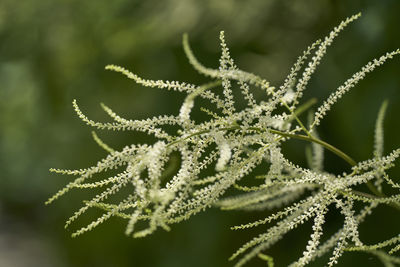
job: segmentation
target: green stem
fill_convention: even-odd
[[[295,115],[298,116],[309,109],[312,106],[317,103],[317,98],[312,98],[297,108],[294,112]]]
[[[203,131],[196,132],[185,137],[181,138],[178,139],[168,144],[167,147],[173,146],[174,145],[185,140],[189,139],[189,138],[203,134],[210,133],[210,130],[201,130]],[[235,125],[235,126],[221,128],[217,129],[220,131],[224,131],[240,129],[240,127],[239,125]]]
[[[378,196],[363,192],[355,190],[352,190],[351,193],[355,195],[363,197],[373,199],[375,199],[380,198]],[[349,195],[344,191],[339,191],[342,195],[347,195],[345,194]]]
[[[312,142],[320,145],[332,152],[344,160],[352,166],[355,166],[357,163],[349,156],[339,149],[330,144],[315,137],[311,135],[308,136],[306,135],[293,134],[272,129],[269,129],[268,131],[275,134],[286,137]],[[182,141],[189,139],[189,138],[203,134],[209,133],[211,130],[205,130],[197,132],[190,135],[176,140],[166,146],[169,147]],[[378,190],[370,181],[366,183],[370,191],[377,197],[386,197],[386,195]],[[241,129],[240,125],[232,125],[234,126],[220,128],[217,130],[222,131],[237,130]],[[261,132],[266,130],[256,127],[250,127],[246,129]],[[400,209],[400,206],[394,203],[388,204],[396,209]],[[366,193],[362,194],[367,197],[373,196]]]
[[[352,166],[356,166],[356,162],[349,156],[337,148],[326,142],[312,136],[300,135],[287,133],[271,129],[270,132],[286,137],[313,142],[321,145],[343,159],[347,162]],[[382,192],[377,189],[369,180],[366,184],[368,188],[375,196],[380,197],[386,197],[386,195]],[[390,203],[389,205],[396,208],[396,209],[400,209],[400,206],[394,203]]]
[[[283,101],[282,100],[282,104],[287,108],[298,123],[302,129],[307,135],[307,136],[302,135],[290,134],[274,130],[270,130],[270,132],[273,132],[282,136],[285,136],[297,139],[304,140],[316,143],[321,145],[327,149],[334,153],[343,159],[347,162],[352,166],[356,166],[356,162],[350,157],[346,154],[340,150],[329,144],[313,136],[307,129],[298,117],[299,116],[296,115],[300,113],[294,111]],[[387,197],[384,193],[379,191],[369,180],[366,184],[370,191],[374,193],[376,196],[383,197]],[[308,102],[313,102],[312,99]]]
[[[268,130],[272,133],[277,134],[283,137],[288,137],[301,140],[313,142],[319,144],[337,155],[353,166],[357,163],[349,156],[337,148],[326,142],[312,136],[293,134],[271,129]],[[195,136],[208,133],[211,131],[209,130],[204,130],[202,131],[196,132],[192,134],[182,138],[176,140],[172,142],[167,145],[169,147],[183,141]],[[220,131],[238,130],[242,128],[238,125],[233,125],[235,126],[221,128],[217,129]],[[252,130],[262,132],[266,130],[256,127],[249,127],[248,130]]]
[[[286,104],[287,103],[282,101],[282,103],[289,111],[295,119],[302,129],[307,135],[308,136],[311,138],[312,138],[312,135],[311,134],[304,125],[298,117],[296,113],[297,112],[295,112]]]
[[[337,148],[326,142],[312,136],[300,135],[296,134],[292,134],[271,129],[270,132],[276,134],[286,137],[313,142],[318,144],[329,150],[343,159],[347,162],[352,166],[356,166],[356,162],[349,156]]]

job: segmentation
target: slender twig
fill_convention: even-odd
[[[330,144],[326,142],[312,136],[301,135],[297,134],[292,134],[276,130],[270,129],[269,131],[272,133],[280,135],[286,137],[313,142],[318,144],[329,150],[343,159],[347,162],[352,166],[356,166],[356,162],[349,156],[342,151]]]
[[[232,125],[234,126],[220,128],[217,130],[222,131],[239,130],[243,129],[244,130],[248,130],[260,132],[268,131],[275,134],[285,137],[312,142],[320,145],[332,152],[344,160],[352,166],[354,166],[357,164],[355,160],[339,149],[330,144],[311,135],[311,136],[290,133],[272,129],[268,129],[268,130],[256,127],[249,127],[244,129],[239,125]],[[377,190],[375,186],[371,182],[367,182],[368,189],[375,195],[369,195],[371,194],[360,192],[355,193],[358,194],[363,194],[363,196],[371,198],[383,197],[387,197],[385,194]],[[176,140],[172,142],[167,145],[169,147],[192,137],[204,134],[210,133],[211,130],[205,130],[197,132],[182,138]],[[400,209],[400,206],[394,203],[390,203],[389,205],[397,209]]]

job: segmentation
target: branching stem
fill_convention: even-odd
[[[312,142],[316,143],[320,145],[329,150],[343,159],[347,162],[352,166],[356,166],[356,162],[349,156],[337,148],[326,142],[314,137],[311,135],[309,136],[296,134],[292,134],[276,130],[271,129],[270,132],[276,134],[286,137]]]
[[[272,129],[267,129],[272,133],[279,135],[283,137],[287,137],[316,143],[324,147],[340,157],[350,164],[351,166],[355,166],[356,162],[349,156],[337,148],[326,142],[312,136],[301,135],[297,134],[293,134]],[[196,132],[185,137],[176,140],[168,144],[168,148],[169,147],[183,141],[188,139],[200,135],[210,133],[210,130],[204,130],[202,131]],[[240,125],[232,125],[234,126],[219,128],[218,130],[222,131],[237,130],[242,129]],[[247,130],[251,130],[260,132],[267,131],[261,128],[255,127],[248,127]]]
[[[283,137],[286,137],[312,142],[320,145],[332,152],[344,160],[352,166],[354,166],[357,164],[355,160],[339,149],[330,144],[311,135],[306,135],[294,134],[277,130],[272,129],[268,129],[269,132],[279,135]],[[369,189],[375,196],[363,192],[363,196],[371,198],[382,197],[386,197],[385,194],[377,190],[373,184],[367,181],[367,185]],[[176,144],[180,142],[199,135],[210,133],[210,130],[204,130],[202,131],[196,132],[192,134],[182,138],[176,140],[172,142],[167,145],[169,147]],[[240,125],[232,125],[234,126],[220,128],[217,130],[223,131],[238,130],[242,129]],[[243,130],[248,130],[260,132],[266,131],[266,129],[255,127],[249,127]],[[389,205],[397,209],[400,209],[400,206],[393,203],[389,204]]]

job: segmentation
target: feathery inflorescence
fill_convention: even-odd
[[[400,193],[388,196],[383,193],[383,185],[392,187],[396,192],[400,185],[391,179],[387,173],[400,155],[400,148],[385,155],[383,149],[383,121],[387,103],[382,104],[376,124],[374,152],[371,159],[357,163],[340,150],[319,139],[316,128],[333,105],[370,72],[400,53],[400,49],[390,52],[364,66],[327,98],[310,118],[306,128],[298,116],[311,106],[314,100],[300,104],[305,90],[313,74],[337,35],[349,24],[358,18],[359,13],[344,20],[322,41],[317,41],[307,48],[295,63],[281,86],[272,87],[266,79],[242,70],[234,63],[226,42],[224,32],[220,32],[221,54],[218,69],[207,68],[198,61],[190,47],[187,35],[183,36],[183,47],[190,63],[199,73],[213,79],[209,84],[198,85],[182,82],[144,79],[120,66],[108,65],[106,69],[121,73],[142,86],[178,91],[187,94],[177,115],[165,115],[143,120],[133,120],[122,118],[106,105],[101,105],[113,122],[94,122],[83,113],[74,99],[73,105],[78,115],[87,125],[100,130],[127,130],[143,132],[154,136],[158,141],[153,144],[131,144],[118,151],[103,142],[97,134],[93,132],[94,141],[109,154],[94,166],[86,169],[72,170],[51,169],[52,172],[76,177],[45,203],[51,203],[72,189],[91,189],[98,192],[93,198],[83,202],[83,206],[66,221],[67,228],[89,209],[94,208],[103,212],[101,216],[74,232],[73,237],[91,230],[112,217],[119,217],[128,221],[125,233],[134,237],[144,237],[161,228],[168,231],[173,223],[180,222],[214,205],[225,210],[254,210],[279,209],[263,219],[232,227],[235,231],[272,223],[266,231],[246,242],[231,256],[230,260],[237,260],[236,266],[241,266],[257,256],[267,261],[269,266],[273,265],[272,257],[262,254],[288,233],[308,221],[312,221],[312,233],[301,257],[294,261],[290,266],[303,266],[330,252],[328,266],[335,265],[345,251],[367,251],[375,255],[387,265],[399,263],[400,259],[386,253],[383,249],[391,247],[390,254],[400,250],[400,237],[396,236],[388,240],[370,245],[363,244],[358,227],[370,213],[382,203],[400,208]],[[280,148],[283,143],[292,138],[312,142],[308,152],[310,168],[300,167],[288,160]],[[324,150],[331,151],[352,165],[351,173],[336,175],[323,170]],[[329,237],[323,239],[326,214],[334,208],[344,217],[342,227]],[[201,122],[196,121],[191,115],[198,97],[203,98],[216,108],[200,107],[211,119]],[[257,101],[252,91],[260,88],[267,95],[267,100]],[[360,184],[366,184],[373,193],[360,192],[353,189]],[[232,94],[237,86],[243,96],[239,100]],[[236,188],[237,193],[226,196],[227,189]],[[254,178],[258,185],[245,185],[250,178]],[[264,175],[255,175],[257,167],[264,170]],[[244,108],[239,109],[238,101],[245,102]],[[364,205],[362,209],[354,209],[356,204]],[[175,131],[167,130],[174,126]]]

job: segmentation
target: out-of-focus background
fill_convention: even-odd
[[[361,11],[364,15],[340,35],[313,78],[305,98],[316,97],[321,101],[371,59],[400,46],[400,0],[358,0],[354,1],[324,0],[249,0],[245,1],[231,0],[169,0],[161,1],[117,0],[113,1],[41,0],[0,0],[0,267],[139,266],[179,267],[184,266],[231,266],[227,259],[241,245],[263,229],[254,231],[232,232],[229,227],[264,215],[235,212],[223,212],[212,209],[174,227],[171,232],[158,231],[146,239],[131,239],[124,235],[125,222],[115,219],[76,239],[70,237],[71,230],[63,230],[64,221],[79,207],[81,199],[89,198],[84,192],[70,193],[49,207],[43,205],[46,199],[69,181],[70,177],[49,174],[48,168],[83,168],[92,165],[106,154],[92,141],[89,128],[78,119],[71,105],[72,99],[77,99],[84,112],[94,119],[107,120],[99,105],[102,101],[124,117],[136,119],[163,114],[177,114],[183,94],[140,87],[121,75],[103,70],[104,66],[111,63],[124,66],[144,77],[156,79],[181,80],[196,83],[207,81],[188,66],[181,47],[181,37],[184,32],[189,33],[193,48],[201,61],[207,66],[214,67],[218,65],[219,48],[218,35],[220,30],[224,30],[233,56],[239,68],[259,74],[275,85],[280,85],[298,55],[311,43],[326,34],[343,19]],[[338,103],[320,126],[320,133],[323,139],[339,147],[357,160],[371,158],[374,125],[378,109],[384,99],[390,99],[386,122],[386,152],[400,145],[398,117],[400,110],[400,61],[397,57],[371,74]],[[371,242],[398,234],[398,221],[400,217],[395,210],[383,207],[365,223],[360,232]],[[276,266],[285,266],[299,256],[311,232],[308,224],[281,241],[267,253],[275,257]],[[382,266],[376,258],[366,253],[345,254],[338,266]],[[98,133],[110,143],[119,148],[144,138],[133,133]],[[327,154],[328,170],[338,173],[346,169],[346,165],[334,156]],[[303,150],[287,148],[292,160],[299,163],[303,157]],[[254,260],[248,266],[267,266],[260,260]],[[318,261],[311,266],[323,266],[325,261]],[[398,166],[393,172],[394,177],[400,173]]]

